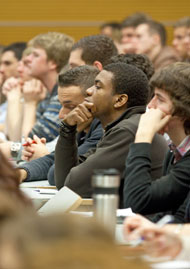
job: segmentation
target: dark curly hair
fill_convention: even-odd
[[[149,90],[148,81],[146,75],[139,69],[134,66],[127,64],[119,62],[115,63],[113,63],[108,65],[104,67],[104,70],[111,72],[113,74],[112,83],[113,87],[113,91],[116,93],[121,94],[123,93],[128,95],[127,108],[129,108],[135,106],[145,106],[147,103],[148,98],[149,94]]]
[[[154,69],[153,65],[149,59],[146,55],[136,54],[121,54],[119,55],[114,56],[109,60],[109,64],[112,63],[122,62],[128,64],[130,64],[138,68],[144,72],[148,79],[149,81],[150,79],[154,73]]]

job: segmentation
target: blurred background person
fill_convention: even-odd
[[[166,31],[164,25],[159,22],[155,21],[147,21],[145,22],[140,24],[136,27],[134,43],[135,53],[140,54],[146,54],[152,62],[154,66],[155,70],[166,66],[179,60],[178,56],[172,48],[168,46],[166,46],[167,36]]]
[[[9,221],[1,230],[0,235],[0,267],[3,269],[11,268],[12,269],[32,269],[43,268],[50,269],[54,268],[81,269],[106,269],[108,268],[113,269],[117,268],[122,269],[128,268],[133,269],[149,269],[148,265],[138,259],[134,260],[128,260],[123,258],[122,254],[110,234],[92,219],[81,217],[74,215],[51,215],[53,216],[39,217],[22,216],[24,218],[18,218],[14,223]]]
[[[123,52],[123,48],[121,42],[121,24],[118,22],[112,21],[114,22],[109,22],[105,23],[100,26],[100,34],[101,34],[105,35],[109,37],[113,40],[116,47],[117,47],[118,53],[122,53]]]
[[[9,45],[3,48],[1,52],[0,61],[0,90],[1,100],[0,100],[2,104],[0,106],[0,131],[4,131],[4,126],[6,115],[7,108],[7,104],[5,96],[2,93],[2,87],[4,83],[7,79],[11,77],[15,77],[15,78],[19,76],[17,69],[18,64],[22,57],[23,52],[26,47],[26,43],[24,42],[17,42]],[[4,139],[4,138],[3,134],[1,137]]]
[[[134,45],[135,30],[138,25],[143,23],[150,19],[150,18],[147,14],[138,12],[127,17],[122,21],[121,26],[121,34],[122,36],[121,41],[122,45],[123,53],[133,53],[135,52]]]
[[[174,28],[172,44],[174,48],[178,54],[181,60],[183,61],[187,59],[188,57],[188,51],[186,45],[185,39],[188,33],[188,28],[190,28],[190,17],[184,17],[179,20],[174,24]]]

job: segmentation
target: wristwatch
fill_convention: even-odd
[[[21,143],[19,142],[13,142],[11,145],[10,151],[11,149],[11,155],[14,160],[18,160],[16,159],[18,158],[21,147]]]
[[[65,137],[71,136],[70,135],[71,133],[75,133],[76,131],[76,127],[77,127],[76,125],[72,126],[71,126],[67,124],[63,121],[62,121],[60,125],[60,134]]]

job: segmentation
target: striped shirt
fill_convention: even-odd
[[[190,136],[186,136],[184,140],[182,141],[178,147],[177,147],[172,143],[169,145],[170,149],[170,150],[174,152],[175,160],[174,158],[174,163],[181,159],[190,149]]]
[[[48,93],[45,99],[41,102],[39,104],[37,108],[36,115],[36,122],[29,134],[29,137],[33,138],[33,135],[36,135],[40,137],[45,137],[47,142],[49,142],[56,138],[59,134],[59,110],[61,109],[61,105],[58,99],[57,90],[58,86],[56,85],[55,85],[51,93]]]

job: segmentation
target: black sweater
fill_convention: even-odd
[[[151,144],[147,143],[135,143],[131,145],[126,163],[124,190],[124,207],[131,207],[133,211],[144,215],[149,214],[154,214],[154,213],[170,211],[175,215],[176,213],[181,220],[184,220],[185,210],[184,202],[187,203],[186,198],[189,192],[190,182],[190,151],[185,154],[177,163],[173,164],[173,154],[170,150],[166,156],[164,164],[164,169],[162,177],[153,182],[152,181],[150,173],[151,162],[150,153]]]

